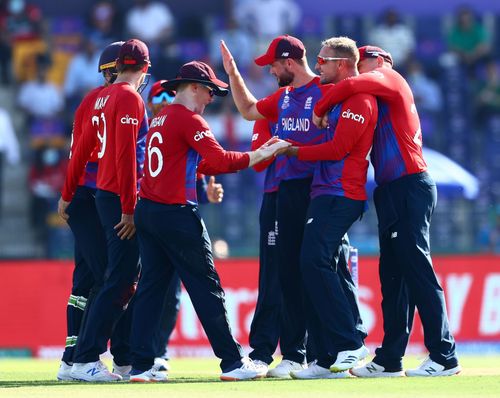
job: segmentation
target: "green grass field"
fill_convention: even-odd
[[[126,382],[94,384],[74,382],[56,382],[55,377],[59,362],[51,360],[21,359],[0,359],[0,397],[58,398],[109,397],[125,398],[182,397],[232,397],[236,398],[293,397],[319,397],[334,396],[338,398],[352,397],[363,398],[392,397],[468,397],[479,396],[483,398],[490,397],[500,397],[500,356],[486,356],[482,357],[462,356],[461,361],[463,372],[458,376],[434,378],[365,379],[315,380],[307,381],[266,379],[242,382],[222,382],[218,380],[219,371],[217,359],[173,359],[168,383],[146,384],[131,384]],[[409,358],[405,363],[406,368],[416,366],[420,360],[416,358]]]

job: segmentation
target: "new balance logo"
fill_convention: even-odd
[[[432,375],[432,374],[437,372],[437,370],[431,367],[428,368],[424,371],[430,375]]]
[[[377,371],[377,370],[374,365],[367,365],[366,368],[370,373],[376,373]]]
[[[252,140],[252,142],[257,140],[259,135],[258,133],[254,133],[252,136],[251,142]]]
[[[309,218],[306,223],[307,224],[311,224],[313,220],[313,218]]]
[[[289,52],[284,52],[280,55],[283,57],[288,57],[289,56]]]
[[[398,232],[392,232],[391,235],[391,239],[397,238],[398,234]]]
[[[93,369],[89,369],[86,373],[92,376],[94,376],[101,371],[96,368],[91,368]]]

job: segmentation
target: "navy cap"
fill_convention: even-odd
[[[110,44],[103,50],[100,56],[99,61],[98,68],[98,72],[102,72],[103,70],[116,68],[116,60],[118,57],[121,46],[126,42],[123,41],[118,41]]]

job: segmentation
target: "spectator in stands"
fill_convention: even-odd
[[[40,10],[36,5],[28,4],[23,0],[9,0],[7,3],[7,15],[3,34],[6,35],[7,44],[12,46],[13,71],[18,81],[24,81],[33,78],[36,72],[36,55],[45,51],[47,46],[44,40],[45,30],[44,21]]]
[[[4,156],[9,165],[16,165],[20,160],[20,149],[16,134],[13,127],[10,115],[4,108],[0,108],[0,217],[1,219],[2,207],[3,181],[3,164]]]
[[[57,201],[61,190],[63,186],[67,162],[60,149],[46,145],[37,149],[34,153],[34,157],[33,162],[30,168],[28,181],[31,194],[31,218],[32,224],[41,240],[45,240],[47,232],[47,216],[52,212],[57,211]]]
[[[406,78],[412,90],[415,102],[421,121],[425,144],[434,147],[438,147],[439,132],[441,119],[440,115],[443,108],[443,98],[440,85],[426,74],[421,63],[415,59],[411,59],[407,65],[407,73]]]
[[[220,40],[224,40],[228,44],[229,48],[234,48],[233,55],[238,61],[242,73],[246,75],[246,73],[253,63],[253,52],[254,44],[253,39],[246,30],[240,28],[238,21],[234,17],[230,17],[227,21],[226,26],[223,28],[213,32],[210,38],[210,62],[218,71],[223,72],[222,61],[220,55]]]
[[[470,74],[474,75],[477,66],[485,62],[491,54],[491,45],[490,36],[484,24],[476,17],[471,9],[466,6],[461,6],[456,13],[456,19],[447,36],[448,49],[458,57],[461,64],[465,66]]]
[[[415,49],[416,43],[415,34],[413,30],[407,23],[403,22],[400,16],[396,10],[391,8],[386,10],[383,14],[381,23],[376,25],[368,34],[368,42],[379,47],[383,48],[391,54],[395,64],[399,69],[403,68]]]
[[[240,25],[248,30],[253,36],[257,38],[257,44],[259,47],[255,52],[265,51],[269,42],[274,38],[283,34],[293,34],[300,21],[301,15],[301,10],[295,0],[246,0],[235,5],[234,12],[234,16]]]
[[[54,84],[48,80],[48,70],[50,63],[49,58],[46,55],[37,57],[37,76],[35,80],[27,81],[20,86],[18,97],[18,103],[25,112],[27,125],[32,141],[35,139],[45,139],[64,135],[64,126],[61,117],[61,112],[64,106],[64,96],[60,89]]]
[[[168,41],[174,33],[174,18],[168,6],[162,2],[151,0],[135,0],[135,5],[130,9],[126,15],[126,28],[128,32],[132,37],[136,37],[147,43],[149,48],[152,46],[159,45]]]
[[[477,125],[484,128],[487,124],[487,121],[493,116],[500,116],[500,65],[491,59],[486,65],[484,78],[479,78],[475,88],[475,95],[473,95],[474,105],[475,121]]]
[[[81,50],[73,57],[68,66],[64,83],[64,94],[66,98],[67,111],[73,113],[83,97],[91,89],[98,86],[101,82],[101,77],[94,71],[98,70],[98,65],[100,52],[93,40],[83,36],[81,44]]]
[[[114,1],[110,0],[97,0],[91,8],[88,20],[88,30],[87,37],[96,43],[97,47],[102,49],[109,44],[116,41],[122,37],[121,26],[122,26],[121,15]]]

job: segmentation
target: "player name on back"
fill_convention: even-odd
[[[99,110],[103,109],[110,96],[108,95],[105,97],[98,97],[96,100],[94,108],[95,110]]]
[[[164,116],[160,116],[153,118],[152,122],[151,120],[150,128],[153,128],[159,126],[163,126],[164,123],[167,117],[167,115],[162,115]]]

